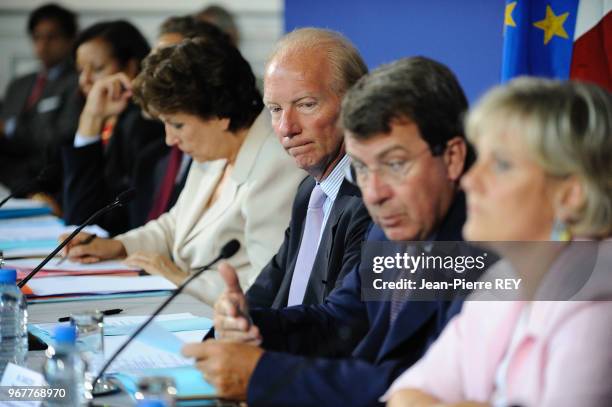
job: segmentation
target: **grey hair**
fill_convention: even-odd
[[[518,78],[487,93],[467,117],[466,128],[469,140],[476,140],[486,134],[508,132],[523,139],[532,158],[550,175],[558,177],[576,176],[582,184],[585,194],[585,201],[580,209],[574,214],[568,226],[574,234],[592,237],[606,237],[612,234],[612,95],[600,87],[586,83],[530,78]]]
[[[325,52],[329,63],[332,68],[334,80],[332,85],[337,93],[343,94],[358,80],[368,72],[368,68],[357,49],[348,39],[338,32],[319,28],[307,27],[297,29],[285,35],[275,46],[266,64],[266,68],[272,61],[286,56],[295,52],[304,53]]]

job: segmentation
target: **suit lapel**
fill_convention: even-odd
[[[285,272],[279,289],[279,293],[274,300],[273,307],[284,307],[287,305],[290,286],[298,255],[305,223],[306,214],[310,195],[315,185],[314,179],[309,176],[304,180],[302,185],[300,186],[296,195],[296,207],[291,220],[291,232],[289,254],[285,266]]]
[[[328,278],[330,256],[337,227],[338,222],[344,210],[342,202],[348,198],[338,196],[333,206],[320,241],[315,259],[304,297],[304,302],[319,303],[318,298],[321,298],[320,293],[324,288]]]
[[[344,212],[348,202],[352,196],[359,196],[359,190],[347,181],[345,179],[340,187],[324,229],[319,245],[311,274],[304,297],[304,302],[318,303],[323,297],[322,292],[327,284],[329,271],[329,265],[339,220]]]
[[[406,339],[411,337],[416,334],[419,329],[433,316],[438,307],[434,301],[413,301],[406,302],[400,311],[393,325],[391,326],[380,351],[377,358],[379,360],[391,352],[398,346],[402,344]],[[381,315],[389,319],[391,302],[386,301],[383,306],[385,309]],[[389,323],[379,319],[378,323]],[[406,304],[411,304],[408,310]]]
[[[441,304],[437,301],[406,301],[401,308],[393,326],[389,327],[389,332],[378,355],[377,359],[379,360],[399,346],[408,338],[414,335],[440,308]],[[438,229],[435,240],[438,241],[462,241],[462,227],[466,218],[465,194],[459,191],[447,215]],[[384,323],[388,324],[388,320],[390,315],[390,301],[385,301],[382,305],[382,310],[379,314],[380,318],[377,318],[377,323]],[[385,317],[387,321],[382,321]]]
[[[200,182],[192,186],[187,181],[186,186],[190,187],[189,191],[184,192],[192,195],[188,205],[198,207],[200,210],[185,210],[176,214],[176,221],[177,241],[181,241],[185,244],[195,237],[204,226],[209,223],[211,219],[215,219],[215,217],[211,217],[211,212],[207,213],[206,205],[223,173],[223,169],[225,166],[225,160],[217,160],[203,164],[193,162],[190,171],[198,171],[203,173],[199,175]],[[209,209],[213,209],[224,197],[220,196],[218,201]],[[188,174],[189,177],[196,174]],[[181,231],[181,236],[177,234]],[[205,168],[201,168],[204,164]]]
[[[191,220],[190,231],[187,237],[187,241],[192,239],[200,233],[201,231],[220,219],[226,210],[235,202],[237,193],[241,185],[247,181],[253,168],[257,162],[260,151],[268,138],[272,132],[269,123],[268,113],[264,110],[258,117],[252,125],[238,153],[233,170],[227,182],[222,189],[218,198],[213,204],[206,209],[203,208],[208,202],[223,174],[224,165],[219,170],[209,187],[199,203],[203,209],[196,218]],[[224,163],[226,160],[218,160]]]

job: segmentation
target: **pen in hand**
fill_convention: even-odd
[[[97,236],[95,233],[88,236],[82,241],[77,244],[78,245],[85,245],[91,243]],[[68,257],[68,248],[66,248],[66,251],[64,257],[63,257],[55,263],[56,266],[62,264]]]
[[[106,316],[111,315],[115,315],[120,313],[124,310],[122,309],[108,309],[110,310],[106,310],[102,311],[102,314]],[[68,316],[64,317],[62,317],[58,319],[58,322],[66,322],[70,320],[70,317]]]

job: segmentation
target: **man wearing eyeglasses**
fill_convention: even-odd
[[[451,301],[407,301],[400,299],[369,301],[363,299],[366,273],[372,273],[371,264],[361,265],[346,276],[341,287],[330,294],[324,305],[291,307],[281,310],[251,310],[248,319],[243,301],[237,295],[233,304],[223,304],[224,309],[216,309],[216,321],[225,327],[224,337],[245,340],[240,331],[256,334],[262,346],[211,341],[184,347],[184,354],[197,358],[199,368],[221,396],[246,400],[250,406],[377,406],[378,400],[397,376],[420,358],[458,308]],[[404,59],[379,68],[357,82],[344,98],[342,115],[347,153],[352,159],[352,177],[361,189],[366,206],[377,225],[369,232],[369,240],[391,240],[448,241],[461,240],[461,231],[465,218],[465,204],[458,181],[474,157],[463,135],[462,116],[467,108],[466,98],[456,78],[448,68],[432,60],[418,57]],[[342,357],[324,358],[332,350]]]

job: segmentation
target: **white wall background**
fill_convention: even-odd
[[[168,16],[190,14],[211,4],[217,4],[226,8],[235,15],[241,34],[240,50],[250,63],[256,75],[262,77],[264,61],[276,40],[283,34],[283,0],[220,0],[216,1],[206,0],[54,0],[58,3],[76,12],[79,17],[79,27],[84,28],[98,21],[122,18],[128,20],[138,27],[153,45],[159,25]],[[43,0],[0,0],[0,101],[9,81],[15,76],[36,70],[37,64],[31,50],[31,45],[26,29],[29,11],[49,1]]]

